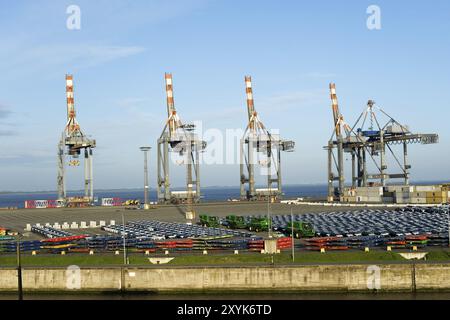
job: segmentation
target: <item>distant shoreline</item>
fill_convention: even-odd
[[[57,190],[51,190],[47,191],[0,191],[0,195],[3,194],[27,194],[31,193],[36,194],[40,194],[57,193]],[[124,188],[102,189],[97,189],[94,191],[98,192],[123,191],[143,191],[143,187],[139,188]],[[205,186],[201,189],[239,189],[239,186]],[[311,186],[326,186],[326,184],[320,183],[315,184],[287,184],[283,187],[295,187],[300,186],[304,187]],[[73,193],[84,192],[84,190],[67,190],[68,193]],[[183,187],[174,187],[173,190],[183,189]],[[156,191],[156,188],[149,188],[149,191]],[[255,186],[258,187],[265,187],[263,186]]]
[[[57,190],[48,190],[46,191],[0,191],[0,195],[15,194],[42,194],[57,193]],[[132,188],[123,188],[101,189],[96,189],[95,192],[117,192],[115,191],[123,192],[129,191],[133,192],[140,191],[144,188],[140,187],[134,187]],[[431,180],[413,181],[410,185],[418,185],[439,184],[450,183],[450,179],[445,180],[437,180],[435,181]],[[314,186],[326,186],[326,183],[305,183],[303,184],[285,184],[284,187],[295,187],[299,186],[303,187]],[[239,189],[239,185],[235,186],[205,186],[201,188],[203,189]],[[84,190],[68,190],[67,193],[75,193],[84,192]],[[184,188],[179,186],[172,188],[175,190],[182,189]],[[149,191],[156,191],[156,188],[150,188]],[[265,187],[263,186],[256,186],[259,187]]]

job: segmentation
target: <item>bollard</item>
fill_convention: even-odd
[[[79,227],[78,223],[74,222],[73,222],[70,227],[70,229],[78,229]]]
[[[391,246],[387,246],[387,251],[392,251],[392,250]]]
[[[94,255],[94,250],[90,250],[89,253],[89,255]]]
[[[237,255],[239,254],[239,251],[238,250],[234,250],[234,254]]]
[[[323,253],[325,253],[325,251],[326,253],[325,248],[320,248],[320,252]]]
[[[370,251],[369,247],[365,247],[365,252],[370,252]]]
[[[203,250],[203,255],[207,255],[208,254],[207,250]]]

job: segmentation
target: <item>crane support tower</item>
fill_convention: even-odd
[[[171,203],[177,204],[184,203],[188,204],[187,217],[189,212],[193,213],[192,204],[200,201],[201,192],[200,187],[200,176],[199,155],[206,147],[206,142],[199,139],[195,133],[195,124],[183,124],[175,108],[173,89],[173,81],[172,74],[166,72],[165,76],[167,103],[167,113],[168,117],[162,132],[157,142],[158,146],[157,153],[157,187],[158,203],[166,204]],[[176,164],[186,166],[186,191],[172,191],[170,183],[169,162],[177,156]],[[168,157],[171,152],[175,157]]]
[[[240,143],[240,192],[241,200],[256,200],[277,199],[281,198],[282,194],[281,163],[281,151],[291,152],[294,151],[295,143],[294,141],[281,140],[279,135],[271,133],[260,120],[255,109],[253,95],[251,76],[246,76],[245,79],[247,104],[248,118],[248,123]],[[256,189],[255,184],[255,167],[259,168],[259,173],[267,178],[267,188]]]
[[[58,198],[60,205],[65,206],[92,205],[94,200],[93,191],[93,154],[92,149],[96,147],[96,141],[90,138],[83,133],[77,120],[74,102],[74,89],[73,76],[67,73],[66,78],[66,93],[67,115],[67,122],[58,145],[58,152],[57,156],[58,168],[57,182]],[[76,197],[68,198],[66,193],[65,176],[66,171],[65,166],[66,156],[70,157],[69,166],[80,166],[79,156],[84,154],[84,197]]]
[[[334,124],[333,133],[326,148],[328,155],[328,201],[339,199],[343,196],[345,186],[344,153],[349,154],[351,158],[351,173],[352,179],[351,184],[352,188],[374,186],[386,186],[388,181],[401,179],[403,184],[408,186],[410,182],[410,172],[411,166],[408,160],[408,144],[434,144],[439,142],[439,136],[435,133],[430,134],[412,133],[408,126],[402,124],[376,105],[372,99],[368,101],[367,106],[357,119],[353,127],[347,124],[339,109],[335,83],[330,83],[330,91]],[[398,172],[388,172],[388,155],[397,164]],[[395,145],[402,146],[401,155],[395,149]],[[375,172],[369,172],[370,168]],[[367,164],[371,164],[371,168]]]

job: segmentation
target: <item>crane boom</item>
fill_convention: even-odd
[[[247,99],[248,117],[249,121],[250,121],[255,112],[254,104],[252,87],[251,76],[245,76],[246,90]]]
[[[167,100],[167,108],[168,118],[167,122],[169,129],[169,134],[172,139],[174,139],[177,137],[176,133],[177,129],[181,126],[181,122],[179,119],[175,108],[173,90],[173,81],[172,74],[170,73],[165,73],[166,92]]]
[[[336,92],[336,87],[334,83],[330,83],[330,92],[332,104],[332,108],[334,121],[336,136],[340,136],[341,132],[341,128],[339,122],[339,121],[341,117],[339,109],[337,97]]]
[[[75,118],[74,99],[73,86],[73,76],[71,75],[66,75],[66,86],[67,106],[67,120],[69,120],[73,118]]]
[[[168,117],[170,117],[173,113],[175,110],[174,100],[173,93],[173,83],[172,74],[170,73],[165,73],[166,92],[167,100],[167,109]]]
[[[67,112],[67,122],[66,131],[68,136],[72,135],[75,132],[80,130],[79,124],[77,123],[76,118],[76,113],[74,105],[74,100],[73,79],[73,75],[67,74],[66,77],[66,90]]]

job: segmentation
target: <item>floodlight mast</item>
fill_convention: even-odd
[[[278,199],[282,197],[281,156],[281,151],[293,151],[296,142],[281,140],[278,135],[271,134],[259,118],[255,109],[253,96],[252,81],[251,76],[245,76],[246,96],[248,119],[248,123],[240,143],[240,194],[241,200],[255,200]],[[263,174],[267,176],[267,189],[255,189],[255,166],[258,166]],[[258,164],[255,160],[255,156],[258,158],[264,158]]]
[[[147,146],[143,146],[139,148],[144,154],[144,208],[145,210],[149,209],[149,192],[148,173],[148,153],[151,149],[151,147]]]
[[[76,113],[74,101],[74,88],[73,75],[66,74],[66,92],[67,120],[66,125],[58,145],[58,159],[57,163],[58,171],[57,179],[58,199],[61,205],[65,206],[78,205],[92,205],[94,201],[93,190],[93,154],[92,149],[96,147],[96,141],[87,137],[82,131],[76,117]],[[80,162],[78,158],[82,151],[84,151],[84,198],[72,204],[66,194],[65,173],[66,173],[65,166],[66,155],[70,156],[72,159],[69,163],[70,166],[79,166]]]

